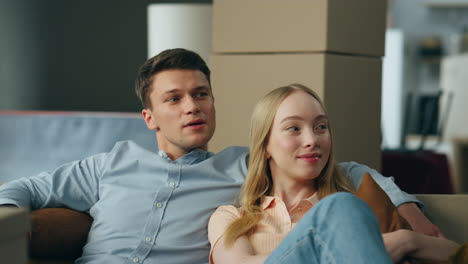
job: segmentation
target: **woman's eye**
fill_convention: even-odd
[[[299,131],[299,128],[296,126],[290,126],[292,127],[288,127],[287,130],[290,131],[295,131],[293,132],[298,131]]]
[[[317,126],[317,130],[327,130],[328,128],[326,124],[321,124]]]

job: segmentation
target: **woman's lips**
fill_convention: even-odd
[[[318,161],[321,157],[321,155],[317,153],[309,153],[305,154],[298,156],[298,158],[306,162],[310,163],[314,163],[318,162]]]

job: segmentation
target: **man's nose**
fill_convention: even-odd
[[[191,97],[187,97],[184,103],[184,111],[188,114],[198,113],[200,111],[200,107],[199,103],[195,98]]]

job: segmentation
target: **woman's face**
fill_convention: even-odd
[[[267,157],[269,161],[271,172],[274,179],[278,177],[288,177],[295,181],[309,181],[318,177],[327,163],[330,154],[331,144],[331,139],[328,127],[328,119],[319,102],[312,96],[302,91],[295,91],[284,99],[280,105],[276,113],[271,130],[267,146]]]

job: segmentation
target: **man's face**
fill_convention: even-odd
[[[215,128],[215,116],[214,99],[212,95],[210,85],[204,74],[198,70],[182,70],[177,69],[163,71],[158,73],[153,76],[149,97],[150,97],[151,107],[143,110],[142,115],[149,129],[156,130],[159,149],[165,151],[172,159],[176,159],[197,148],[207,150],[207,144],[213,135]]]

